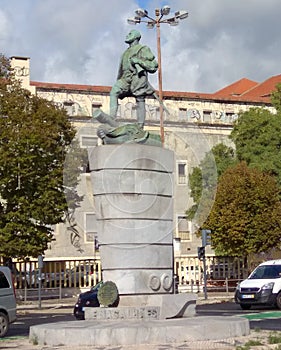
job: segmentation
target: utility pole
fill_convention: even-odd
[[[200,247],[198,247],[198,259],[203,262],[203,267],[204,291],[204,297],[206,301],[208,297],[207,294],[207,268],[206,263],[205,248],[207,245],[211,245],[211,230],[207,230],[203,229],[202,231],[201,229],[202,246]]]

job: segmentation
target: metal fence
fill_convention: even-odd
[[[245,261],[239,258],[225,257],[206,257],[207,290],[212,292],[225,292],[234,291],[239,282],[248,276],[249,271]],[[203,262],[199,260],[197,256],[192,257],[175,257],[175,273],[178,277],[179,291],[202,292],[204,287],[204,279]]]
[[[77,260],[55,261],[44,261],[43,267],[39,269],[38,260],[26,260],[13,263],[12,270],[16,289],[37,289],[40,283],[42,288],[50,288],[67,287],[69,288],[74,287],[79,288],[90,287],[94,285],[102,279],[100,260]]]
[[[30,259],[23,261],[18,261],[13,263],[12,268],[17,295],[20,300],[32,300],[38,297],[39,283],[42,298],[62,298],[68,296],[72,296],[71,289],[75,288],[78,290],[90,288],[102,280],[102,272],[100,259],[84,260],[44,261],[43,268],[38,268],[38,261]],[[233,292],[238,282],[247,277],[249,271],[245,263],[242,259],[234,258],[206,257],[207,279],[207,288],[208,292]],[[203,263],[199,260],[197,256],[192,257],[175,257],[175,273],[179,292],[191,292],[195,293],[204,291],[204,284]]]

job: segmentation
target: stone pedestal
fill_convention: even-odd
[[[162,148],[147,145],[131,144],[123,144],[121,145],[105,145],[92,149],[89,153],[91,175],[98,227],[98,238],[99,242],[103,276],[104,281],[109,280],[115,282],[121,295],[142,294],[160,294],[173,293],[173,190],[174,152]]]

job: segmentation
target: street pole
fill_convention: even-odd
[[[38,309],[41,309],[41,298],[42,280],[42,275],[43,261],[43,257],[44,256],[40,255],[38,257],[38,267],[39,271],[38,278]],[[37,277],[36,274],[36,269],[35,271],[34,281],[36,285],[36,281]]]
[[[155,12],[156,16],[157,46],[158,66],[158,77],[159,95],[160,107],[159,105],[160,119],[160,134],[162,145],[164,145],[164,119],[163,100],[163,96],[162,75],[162,71],[161,50],[161,44],[160,23],[159,18],[160,14],[160,10],[156,8]]]
[[[184,19],[188,17],[188,12],[183,10],[177,11],[174,16],[167,18],[164,16],[168,16],[170,12],[170,6],[166,5],[161,8],[155,8],[155,18],[150,17],[147,10],[140,8],[135,11],[136,15],[134,18],[128,18],[128,23],[134,25],[143,22],[147,23],[147,28],[154,28],[156,25],[157,33],[157,43],[158,65],[158,74],[159,96],[158,96],[160,104],[159,108],[160,114],[160,135],[162,146],[164,145],[164,115],[163,98],[162,75],[161,51],[160,28],[160,24],[165,23],[174,26],[178,25],[179,21]]]
[[[42,275],[42,271],[41,267],[39,267],[38,282],[38,309],[41,309],[41,291],[42,285],[41,281]],[[35,282],[36,280],[36,273],[35,275]]]
[[[205,254],[204,253],[203,262],[203,268],[204,284],[204,297],[206,301],[208,297],[207,294],[207,275],[206,260]]]

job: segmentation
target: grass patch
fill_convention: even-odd
[[[279,333],[273,333],[269,335],[268,340],[269,344],[277,344],[281,343],[281,334]]]
[[[247,341],[244,345],[236,347],[236,350],[250,350],[252,346],[258,346],[263,345],[260,341],[256,340],[250,340],[248,341]]]
[[[31,343],[34,345],[38,345],[39,341],[38,343],[38,337],[37,336],[33,336],[31,340]]]

